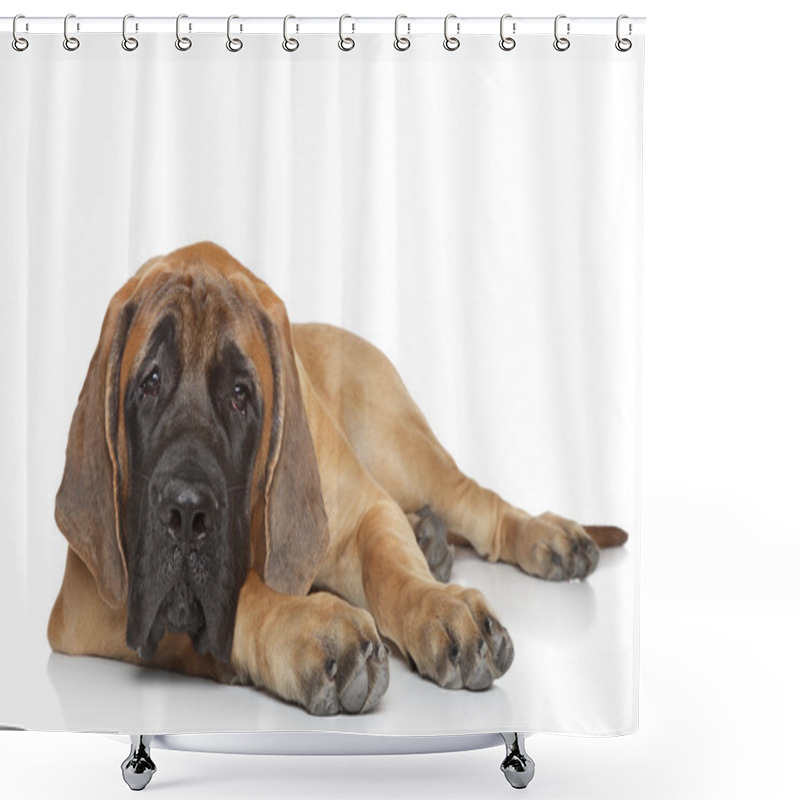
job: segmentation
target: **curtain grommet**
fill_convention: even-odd
[[[127,14],[123,17],[122,26],[122,38],[121,47],[128,52],[133,52],[138,48],[139,44],[138,39],[128,35],[127,28],[128,20],[133,19],[135,15]]]
[[[351,36],[345,37],[343,33],[343,25],[345,19],[352,19],[351,15],[345,14],[339,18],[339,37],[338,46],[341,51],[348,52],[355,48],[355,41]],[[351,23],[353,33],[355,30],[355,24]]]
[[[401,19],[407,19],[407,15],[402,14],[395,17],[394,35],[395,33],[394,44],[395,49],[401,52],[407,51],[411,46],[411,42],[409,37],[410,31],[410,23],[407,23],[407,35],[403,37],[400,36],[399,31],[399,23]]]
[[[182,19],[188,18],[188,14],[179,14],[176,19],[176,38],[175,45],[177,49],[183,52],[188,51],[192,46],[192,41],[189,37],[181,35],[180,28],[180,23]],[[191,24],[188,29],[191,31]]]
[[[289,20],[293,20],[297,18],[292,15],[288,15],[284,18],[283,25],[283,39],[282,46],[285,51],[290,52],[294,52],[299,48],[300,44],[298,39],[293,37],[288,37],[288,26]]]
[[[77,37],[69,35],[68,28],[68,23],[70,19],[75,19],[77,15],[70,13],[65,16],[64,21],[64,35],[63,46],[67,51],[72,52],[78,49],[80,45],[80,41]],[[76,30],[79,30],[79,25],[76,24]]]
[[[564,52],[569,49],[571,43],[569,39],[564,36],[559,36],[559,21],[568,17],[564,14],[560,14],[555,17],[554,24],[554,41],[553,45],[556,50],[560,52]],[[570,23],[567,21],[566,28],[567,37],[570,33]]]
[[[505,20],[513,18],[511,14],[503,14],[500,19],[500,36],[499,47],[504,51],[508,52],[512,50],[516,47],[516,40],[510,36],[506,36],[504,28]],[[514,22],[512,25],[512,32],[516,33],[516,26]]]
[[[455,14],[447,14],[444,20],[444,38],[443,45],[445,49],[451,52],[455,51],[459,48],[461,43],[459,38],[456,36],[450,36],[448,30],[449,24],[449,20],[458,18]],[[457,23],[456,30],[456,34],[460,33],[460,23]]]
[[[232,15],[228,17],[226,34],[227,36],[226,47],[229,52],[238,52],[243,48],[243,44],[242,40],[231,35],[231,24],[234,19],[239,19],[239,15]],[[240,30],[241,32],[241,25]]]
[[[29,41],[25,38],[18,35],[17,28],[18,20],[25,19],[25,15],[18,14],[13,18],[12,29],[12,48],[18,52],[23,52],[29,47]]]

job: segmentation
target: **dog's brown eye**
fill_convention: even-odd
[[[246,387],[240,384],[236,384],[233,389],[233,392],[231,400],[232,406],[235,410],[243,414],[247,413],[246,412],[248,400],[248,392]]]
[[[140,385],[139,390],[140,396],[149,396],[151,397],[157,395],[160,387],[160,374],[159,370],[156,366]]]

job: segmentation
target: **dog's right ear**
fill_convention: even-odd
[[[118,608],[125,602],[127,591],[127,573],[120,527],[121,480],[117,455],[117,438],[119,427],[119,403],[121,358],[136,306],[133,296],[137,280],[131,279],[112,298],[105,316],[98,345],[92,359],[72,420],[68,440],[64,473],[56,500],[55,515],[57,524],[71,546],[92,572],[101,598],[110,606]]]

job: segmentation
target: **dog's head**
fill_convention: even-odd
[[[152,657],[165,631],[189,634],[196,650],[226,662],[230,656],[239,590],[250,567],[256,568],[270,587],[285,593],[306,594],[328,543],[328,531],[313,443],[304,409],[288,319],[283,304],[269,288],[222,249],[205,242],[147,262],[111,300],[70,429],[64,475],[56,500],[56,521],[72,547],[93,573],[101,598],[116,609],[127,601],[127,644],[144,658]]]

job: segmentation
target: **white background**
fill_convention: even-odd
[[[619,8],[603,3],[573,2],[568,9],[541,4],[534,9],[513,9],[485,0],[446,7],[438,2],[400,9],[383,2],[353,3],[344,10],[308,1],[284,10],[240,1],[235,9],[196,1],[191,9],[141,0],[134,9],[86,0],[79,9],[41,1],[27,14],[140,14],[352,14],[499,15],[504,12],[612,16],[621,13],[648,16],[645,89],[644,471],[643,475],[642,662],[639,734],[621,739],[599,740],[539,736],[528,742],[539,769],[529,791],[542,798],[591,798],[792,797],[798,791],[793,778],[799,698],[796,651],[800,597],[793,573],[800,551],[797,513],[800,380],[798,372],[800,260],[796,248],[798,162],[793,35],[799,12],[784,4],[705,4],[703,14],[687,1]],[[502,754],[497,750],[445,756],[290,759],[155,753],[160,772],[148,791],[164,797],[506,797],[510,791],[497,769]],[[126,792],[117,771],[125,748],[101,737],[3,732],[1,753],[5,792],[11,797],[107,797]]]

